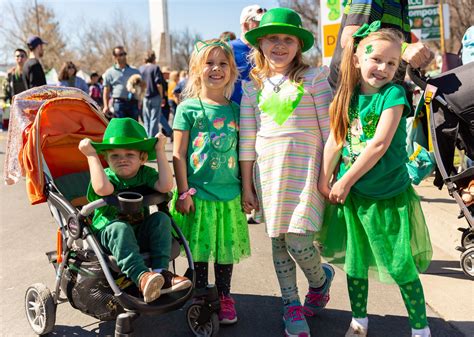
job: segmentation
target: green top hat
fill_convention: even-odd
[[[302,27],[302,22],[298,13],[288,8],[274,8],[267,11],[263,16],[258,27],[249,31],[245,34],[245,38],[253,47],[258,47],[258,38],[271,34],[285,34],[292,35],[300,39],[303,43],[302,52],[309,50],[314,44],[314,38],[312,33]]]
[[[113,118],[110,122],[105,130],[102,143],[95,142],[91,142],[92,146],[99,152],[107,150],[122,148],[120,149],[130,149],[147,152],[149,161],[156,158],[155,145],[158,138],[148,138],[144,127],[135,120],[131,118]]]

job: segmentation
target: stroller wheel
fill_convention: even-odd
[[[25,304],[26,316],[31,327],[37,335],[42,335],[47,334],[53,330],[55,324],[56,314],[56,306],[54,302],[53,297],[49,289],[44,284],[36,283],[27,288],[25,296]]]
[[[466,275],[472,279],[474,279],[474,246],[470,246],[472,247],[467,248],[461,255],[460,261],[461,267],[463,271]]]
[[[215,312],[201,312],[204,310],[210,310],[201,304],[192,304],[188,307],[187,314],[187,322],[189,327],[195,336],[204,337],[213,337],[217,335],[219,328],[219,323],[218,314]],[[200,321],[204,320],[204,322]]]
[[[472,231],[468,228],[463,231],[461,241],[462,247],[468,248],[470,245],[474,245],[474,232]]]

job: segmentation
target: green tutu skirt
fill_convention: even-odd
[[[366,279],[370,276],[377,278],[382,282],[389,283],[405,284],[413,281],[418,277],[418,273],[425,271],[428,267],[432,257],[432,249],[429,235],[420,203],[419,197],[411,185],[407,190],[392,198],[380,200],[371,199],[350,192],[344,205],[328,204],[325,210],[324,220],[322,229],[318,234],[318,238],[322,246],[322,254],[330,263],[341,266],[350,277]]]
[[[250,244],[247,220],[242,208],[240,195],[235,199],[228,201],[211,201],[203,200],[193,196],[193,200],[195,208],[195,212],[184,215],[176,211],[175,206],[178,195],[174,193],[170,209],[170,213],[177,224],[180,228],[188,242],[192,255],[193,261],[198,262],[215,262],[221,264],[230,264],[237,263],[244,258],[250,256]]]

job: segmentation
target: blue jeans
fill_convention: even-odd
[[[168,122],[165,117],[162,113],[161,106],[161,101],[162,101],[160,96],[155,96],[149,98],[145,97],[143,100],[143,104],[142,111],[144,126],[147,133],[148,137],[154,137],[158,133],[159,129],[159,124],[161,124],[164,132],[168,137],[172,134],[172,130]]]
[[[113,101],[114,117],[118,118],[129,117],[138,120],[138,113],[139,115],[138,106],[138,101],[134,100],[126,101],[128,100],[120,100],[114,99]]]

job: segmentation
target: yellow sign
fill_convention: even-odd
[[[323,57],[332,57],[336,48],[337,38],[340,26],[340,23],[335,24],[323,25],[323,44],[324,42],[323,49]]]

